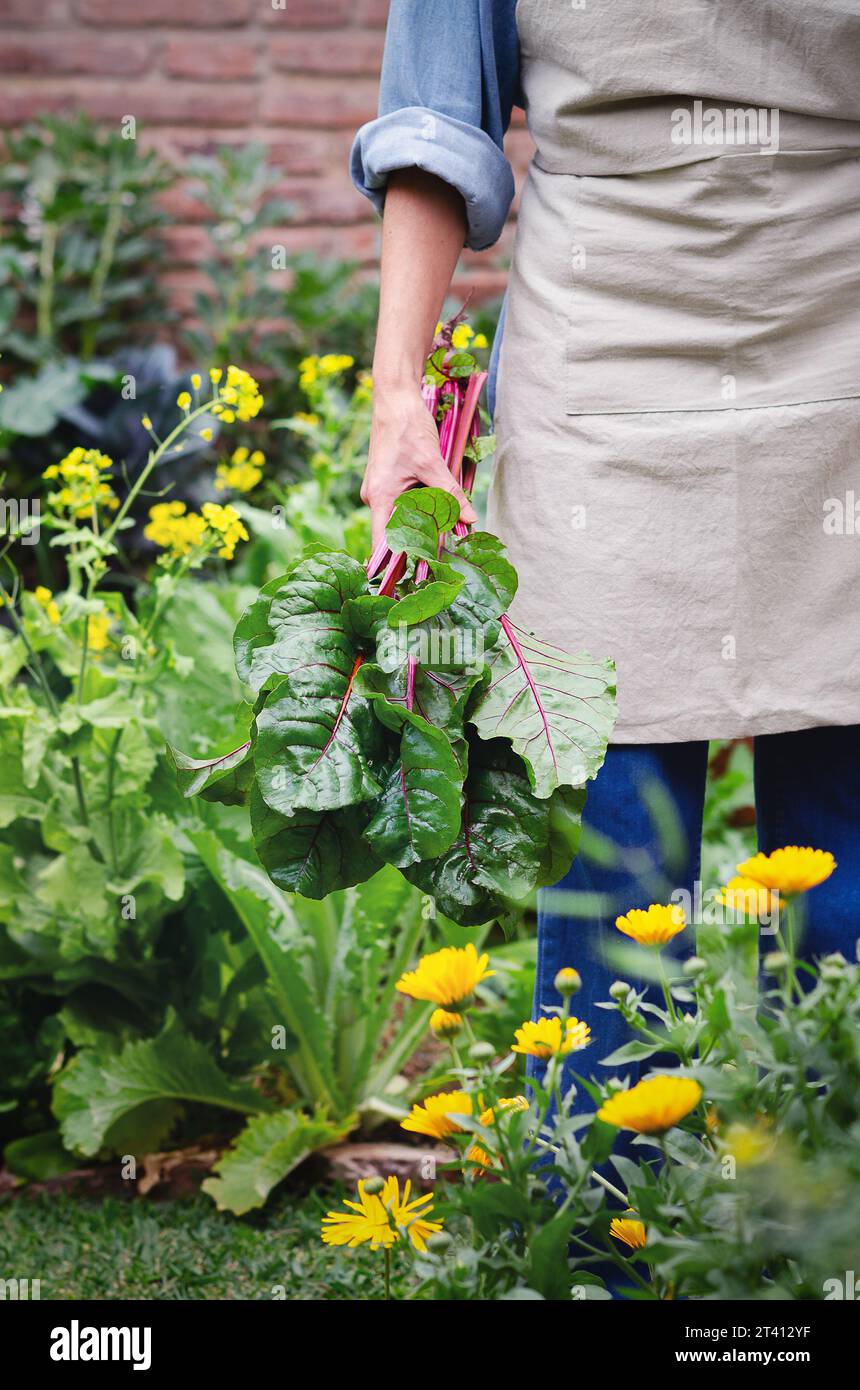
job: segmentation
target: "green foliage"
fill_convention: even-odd
[[[354,1116],[337,1126],[322,1119],[311,1118],[295,1110],[282,1110],[271,1114],[261,1114],[250,1120],[232,1148],[221,1159],[215,1169],[217,1175],[206,1180],[202,1187],[215,1201],[218,1208],[239,1216],[264,1205],[273,1188],[312,1152],[342,1140],[352,1127]]]

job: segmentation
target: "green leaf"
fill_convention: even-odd
[[[600,1059],[600,1065],[609,1066],[619,1066],[638,1061],[644,1060],[660,1052],[665,1050],[665,1044],[651,1044],[635,1040],[616,1049],[606,1057]]]
[[[567,874],[578,852],[582,827],[582,815],[586,800],[586,789],[561,786],[555,789],[550,799],[549,824],[549,835],[536,886],[540,887],[557,884]]]
[[[435,616],[452,605],[464,584],[464,576],[451,569],[445,579],[427,581],[418,585],[415,590],[404,595],[387,613],[388,626],[394,629],[424,621]]]
[[[217,800],[225,804],[239,804],[245,800],[247,791],[253,778],[253,762],[248,756],[251,746],[250,740],[230,752],[220,756],[206,759],[193,759],[168,743],[167,749],[177,771],[177,780],[184,797],[189,798],[199,793],[209,793],[209,799]]]
[[[298,811],[291,817],[284,817],[267,805],[256,787],[251,792],[251,825],[255,848],[260,860],[272,879],[281,889],[315,899],[322,899],[335,890],[352,886],[367,879],[381,866],[362,836],[370,810],[365,804],[332,811]]]
[[[462,736],[465,711],[470,695],[482,678],[480,671],[442,668],[419,664],[415,670],[414,693],[414,708],[428,723],[447,732],[451,741]],[[356,677],[356,688],[370,699],[381,695],[389,705],[405,707],[407,698],[408,654],[402,657],[391,672],[378,664],[364,663]],[[375,699],[374,707],[378,717],[391,728],[399,727],[396,722],[390,722],[379,701]]]
[[[614,668],[609,660],[599,663],[586,656],[574,658],[507,623],[495,648],[486,655],[491,677],[489,685],[480,694],[468,717],[483,739],[506,738],[524,761],[537,797],[548,798],[559,785],[578,787],[594,776],[602,765],[615,717]]]
[[[440,535],[451,530],[459,517],[460,510],[458,501],[449,493],[437,488],[420,488],[407,491],[398,498],[386,529],[386,541],[394,554],[404,552],[411,557],[436,561]]]
[[[250,1115],[268,1108],[261,1094],[230,1081],[217,1067],[206,1047],[185,1033],[172,1013],[163,1031],[153,1039],[129,1043],[117,1054],[104,1055],[93,1049],[83,1049],[60,1074],[54,1090],[53,1110],[61,1125],[63,1141],[72,1150],[91,1157],[107,1146],[115,1152],[139,1152],[160,1142],[169,1132],[178,1113],[177,1102],[192,1101]]]
[[[347,1135],[357,1121],[355,1115],[335,1126],[322,1116],[309,1117],[297,1110],[283,1110],[275,1113],[255,1116],[247,1124],[229,1151],[223,1155],[213,1171],[216,1175],[205,1180],[201,1186],[215,1201],[218,1208],[239,1215],[263,1206],[273,1188],[279,1183],[304,1159],[316,1150],[340,1141]]]
[[[406,709],[399,709],[403,724],[399,753],[383,782],[381,793],[372,816],[364,831],[365,838],[380,858],[400,868],[437,856],[447,850],[457,837],[460,828],[463,773],[446,735]]]
[[[43,367],[34,378],[20,380],[0,394],[0,427],[22,436],[35,437],[50,433],[63,415],[81,402],[87,393],[87,387],[75,362],[62,365],[51,364]]]
[[[233,640],[239,677],[257,691],[268,689],[289,676],[292,692],[316,689],[320,670],[349,668],[356,654],[356,643],[346,632],[342,612],[345,602],[368,592],[364,567],[340,552],[318,554],[300,564],[289,575],[268,583],[238,622]]]
[[[34,1181],[45,1181],[72,1170],[77,1166],[77,1161],[64,1148],[58,1131],[54,1129],[11,1140],[4,1149],[4,1161],[7,1168],[18,1177]]]

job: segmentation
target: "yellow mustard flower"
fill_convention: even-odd
[[[59,480],[62,486],[48,496],[49,503],[59,510],[67,511],[77,519],[92,518],[96,507],[104,507],[114,511],[120,504],[107,479],[112,475],[113,459],[96,449],[86,449],[78,445],[57,464],[51,465],[45,469],[42,476],[47,480]]]
[[[201,378],[200,374],[195,372],[191,376],[190,380],[193,388],[195,391],[199,391],[201,384]]]
[[[153,427],[151,418],[146,414],[141,417],[141,424],[146,430],[151,431]]]
[[[246,422],[256,417],[263,405],[263,399],[258,383],[249,373],[234,365],[228,365],[226,379],[222,386],[220,374],[217,379],[213,378],[213,383],[217,388],[217,399],[211,408],[213,413],[224,423],[233,423],[236,419]]]
[[[684,929],[686,925],[686,918],[683,908],[677,904],[667,906],[653,904],[646,910],[634,909],[616,919],[616,928],[642,946],[660,946],[665,944]]]
[[[633,1250],[645,1248],[646,1244],[646,1227],[642,1221],[632,1217],[626,1216],[613,1218],[610,1224],[609,1233]],[[632,1207],[627,1210],[633,1212]]]
[[[222,369],[218,368],[210,368],[208,373],[210,380],[213,385],[217,385],[220,381],[222,379],[223,373]]]
[[[301,360],[299,364],[299,385],[302,390],[305,390],[316,382],[319,376],[319,358],[315,355],[310,355]]]
[[[302,422],[310,426],[315,426],[319,424],[319,418],[317,414],[310,412],[304,412],[300,411],[295,414],[294,419]]]
[[[33,595],[37,603],[42,607],[52,624],[56,625],[60,623],[61,619],[60,611],[53,597],[52,591],[44,586],[38,586],[33,590]]]
[[[155,504],[149,510],[150,522],[144,529],[144,536],[157,545],[168,550],[175,557],[186,556],[203,544],[207,531],[207,527],[203,517],[196,513],[188,513],[185,502],[174,500]]]
[[[590,1028],[586,1023],[574,1017],[566,1018],[563,1031],[561,1019],[558,1014],[523,1023],[515,1032],[516,1041],[512,1046],[511,1051],[540,1058],[548,1058],[554,1055],[564,1055],[584,1049],[591,1041]]]
[[[202,507],[202,515],[208,527],[218,535],[221,543],[217,553],[223,559],[233,559],[237,542],[249,540],[249,534],[235,508],[207,502]]]
[[[645,1134],[660,1134],[675,1125],[695,1108],[701,1098],[702,1088],[697,1081],[690,1077],[661,1075],[641,1081],[629,1089],[614,1092],[597,1112],[597,1117],[608,1124]]]
[[[761,852],[737,866],[739,874],[765,887],[779,892],[782,897],[789,898],[805,892],[828,879],[838,866],[831,852],[806,847],[788,846],[775,850],[767,856]]]
[[[475,349],[485,349],[489,347],[489,342],[485,334],[481,333],[476,334],[472,343],[472,347]]]
[[[437,1038],[444,1039],[457,1035],[463,1028],[463,1015],[438,1008],[432,1012],[429,1022],[429,1026],[432,1032]]]
[[[719,901],[725,906],[736,912],[743,913],[749,917],[770,916],[778,907],[778,895],[751,878],[744,876],[734,876],[719,890]]]
[[[191,404],[191,396],[187,391],[183,391],[178,395],[176,405],[186,413],[190,408]]]
[[[441,1222],[427,1220],[431,1212],[434,1194],[429,1192],[411,1200],[411,1182],[406,1180],[402,1196],[398,1178],[391,1176],[386,1179],[381,1193],[368,1194],[364,1180],[358,1183],[358,1202],[343,1201],[349,1211],[331,1211],[322,1219],[321,1238],[325,1244],[354,1247],[367,1243],[373,1248],[390,1248],[405,1234],[417,1250],[425,1252],[427,1237],[442,1230]]]
[[[496,972],[487,969],[489,954],[478,955],[471,941],[465,948],[448,947],[422,957],[416,970],[404,974],[395,986],[399,991],[413,998],[435,1003],[444,1007],[463,1005],[470,1000],[478,984]]]
[[[205,427],[200,430],[200,436],[204,441],[209,442],[213,439],[213,430],[209,427]]]
[[[265,462],[265,456],[259,449],[251,453],[243,446],[234,450],[229,463],[219,463],[216,470],[215,488],[220,491],[227,490],[238,492],[248,492],[256,486],[263,476],[262,467]]]
[[[354,363],[354,358],[347,354],[325,354],[318,359],[318,366],[321,376],[333,376],[352,367]]]
[[[473,337],[475,336],[474,331],[468,323],[462,323],[457,325],[453,331],[451,339],[452,345],[455,349],[460,350],[467,348]]]
[[[104,612],[88,615],[87,624],[87,645],[90,651],[96,652],[105,650],[109,644],[109,639],[108,635],[111,623],[110,615]]]
[[[443,1139],[452,1134],[464,1132],[453,1116],[459,1115],[472,1116],[472,1100],[468,1093],[459,1090],[431,1095],[421,1104],[414,1104],[410,1115],[401,1122],[401,1128],[410,1132],[426,1135],[433,1138]]]

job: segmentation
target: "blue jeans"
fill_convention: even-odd
[[[589,1023],[594,1038],[588,1050],[570,1057],[570,1069],[605,1079],[610,1073],[597,1062],[633,1037],[618,1011],[598,1009],[614,979],[632,977],[605,962],[606,943],[625,940],[615,928],[615,918],[631,908],[669,901],[677,888],[692,893],[700,874],[700,849],[709,744],[697,741],[680,744],[614,745],[589,792],[584,817],[583,850],[564,881],[540,894],[535,1018],[541,1016],[542,1006],[561,1004],[552,982],[561,966],[578,968],[584,984],[572,1002],[572,1013]],[[768,852],[791,843],[832,851],[839,866],[831,878],[806,895],[803,954],[810,957],[838,950],[853,961],[860,928],[860,725],[763,736],[755,740],[755,787],[759,849]],[[693,953],[694,930],[688,929],[673,942],[675,956]],[[589,834],[602,838],[604,854],[588,848]],[[636,1081],[638,1068],[627,1064],[621,1072]]]

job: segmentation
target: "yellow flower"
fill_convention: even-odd
[[[60,623],[61,617],[59,609],[53,598],[52,591],[44,586],[38,586],[33,590],[33,595],[37,603],[43,608],[52,624],[56,625]]]
[[[205,519],[196,513],[188,513],[184,502],[174,500],[155,504],[149,510],[150,522],[144,529],[144,536],[155,544],[169,550],[174,557],[181,557],[189,554],[203,543],[207,529]]]
[[[646,1244],[646,1229],[644,1223],[637,1219],[632,1219],[625,1215],[624,1217],[617,1217],[612,1220],[609,1229],[609,1233],[633,1250],[645,1248]],[[634,1211],[630,1207],[628,1211]]]
[[[294,417],[297,420],[307,424],[310,426],[316,426],[319,422],[319,417],[315,413],[303,412],[297,412]]]
[[[208,527],[220,537],[221,545],[217,553],[222,559],[233,559],[237,543],[241,540],[249,541],[249,535],[238,512],[230,505],[223,506],[213,503],[203,503],[202,514]]]
[[[450,1092],[443,1092],[429,1097],[421,1104],[414,1105],[408,1118],[400,1123],[402,1129],[435,1138],[442,1139],[452,1134],[464,1132],[455,1119],[448,1117],[460,1114],[468,1116],[472,1115],[472,1099],[465,1091],[459,1090]]]
[[[146,430],[151,431],[153,427],[151,419],[148,415],[141,416],[141,423]]]
[[[213,430],[209,427],[205,427],[200,430],[200,437],[207,442],[211,441],[213,437]]]
[[[773,1153],[775,1146],[775,1137],[762,1122],[752,1126],[736,1122],[728,1127],[723,1136],[721,1146],[725,1152],[735,1158],[738,1167],[756,1166],[767,1161]]]
[[[466,1154],[466,1160],[475,1164],[482,1168],[486,1168],[491,1169],[496,1167],[496,1160],[484,1148],[477,1144],[471,1146]]]
[[[500,1111],[510,1110],[517,1111],[524,1111],[529,1109],[528,1099],[522,1095],[512,1097],[502,1098],[497,1102]],[[479,1118],[479,1123],[484,1127],[491,1127],[495,1122],[495,1110],[492,1106],[482,1112]]]
[[[200,374],[195,372],[191,376],[190,380],[193,388],[196,391],[200,390],[201,382]]]
[[[451,339],[452,345],[455,349],[461,350],[467,348],[474,335],[474,331],[468,323],[460,323],[453,331]]]
[[[315,383],[319,375],[319,358],[314,355],[303,358],[299,364],[299,370],[300,374],[299,381],[300,388],[304,390]]]
[[[668,906],[653,904],[647,910],[635,909],[616,919],[616,928],[642,946],[659,946],[665,944],[685,928],[686,920],[683,908],[676,904]]]
[[[778,908],[778,896],[752,878],[741,876],[735,876],[730,879],[728,884],[720,889],[719,900],[725,906],[750,917],[769,916]]]
[[[60,479],[64,485],[56,492],[49,494],[48,501],[58,509],[67,511],[78,519],[92,518],[96,507],[102,506],[114,511],[119,505],[119,501],[107,481],[113,467],[113,459],[95,449],[85,449],[78,445],[58,463],[45,469],[42,476],[47,480]]]
[[[454,1036],[460,1032],[463,1026],[463,1019],[460,1014],[437,1008],[431,1015],[428,1026],[436,1037],[442,1039]]]
[[[512,1046],[512,1051],[540,1058],[546,1058],[556,1055],[564,1055],[584,1049],[591,1041],[590,1028],[586,1023],[570,1016],[565,1022],[563,1033],[561,1017],[555,1015],[524,1023],[515,1032],[516,1041]]]
[[[488,347],[489,343],[486,335],[482,333],[477,333],[471,346],[476,349],[484,349]]]
[[[417,1250],[426,1251],[426,1238],[442,1229],[441,1223],[426,1220],[432,1210],[433,1193],[427,1193],[410,1201],[411,1182],[407,1180],[401,1197],[398,1178],[391,1176],[386,1179],[381,1194],[368,1194],[364,1180],[358,1183],[358,1202],[343,1201],[349,1211],[331,1211],[322,1219],[321,1238],[325,1244],[354,1247],[367,1243],[373,1248],[391,1248],[404,1232]]]
[[[478,983],[496,973],[487,969],[489,955],[483,954],[479,958],[473,944],[469,943],[465,948],[446,947],[434,953],[422,957],[416,970],[405,973],[397,983],[396,989],[413,998],[435,1003],[444,1007],[462,1005],[471,998]]]
[[[213,385],[217,385],[220,381],[223,375],[221,368],[209,368],[209,378]]]
[[[178,395],[176,403],[180,409],[187,412],[191,405],[191,396],[187,391],[183,391]]]
[[[608,1124],[645,1134],[660,1134],[675,1125],[695,1108],[702,1096],[702,1088],[694,1079],[682,1076],[657,1076],[639,1082],[628,1090],[616,1091],[598,1110],[597,1117]]]
[[[219,401],[229,408],[218,411],[217,406],[213,408],[214,413],[218,413],[223,421],[231,424],[235,418],[245,423],[255,417],[263,406],[263,400],[258,383],[249,373],[234,365],[229,365],[227,371],[226,384],[218,386]]]
[[[111,617],[103,612],[89,615],[87,622],[87,645],[90,650],[96,652],[104,650],[109,646],[108,634],[111,623]]]
[[[354,358],[346,354],[327,354],[319,357],[318,364],[320,374],[324,376],[332,376],[350,368],[354,365]]]
[[[829,878],[838,865],[830,852],[806,847],[788,846],[776,850],[768,855],[760,853],[737,866],[740,874],[769,889],[778,891],[782,897],[789,898],[807,891]]]
[[[265,456],[259,449],[249,456],[249,449],[240,446],[233,453],[229,463],[221,463],[217,466],[215,484],[216,490],[229,490],[239,492],[248,492],[258,484],[262,477],[262,466],[265,462]]]

